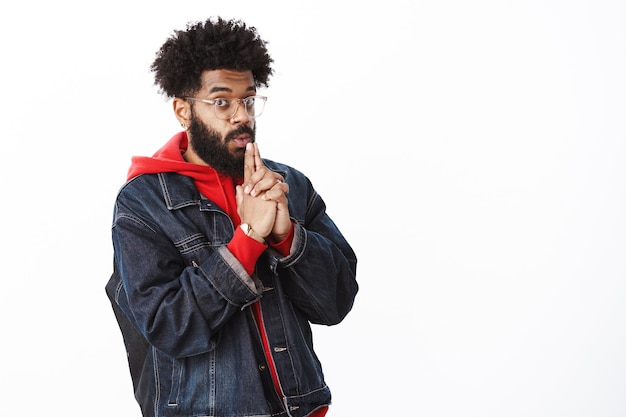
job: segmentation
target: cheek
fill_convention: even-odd
[[[212,121],[204,123],[206,127],[215,134],[217,134],[220,139],[220,143],[224,144],[227,135],[231,129],[228,124]]]

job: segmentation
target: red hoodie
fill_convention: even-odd
[[[236,226],[240,223],[235,201],[235,185],[239,185],[243,182],[243,178],[235,183],[231,177],[220,174],[210,166],[199,165],[186,162],[182,155],[186,151],[188,144],[187,132],[182,131],[174,136],[160,149],[152,157],[134,156],[126,178],[129,180],[141,174],[149,174],[169,172],[175,172],[193,178],[197,188],[205,197],[209,198],[227,213]]]

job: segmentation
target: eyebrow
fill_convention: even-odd
[[[227,87],[214,86],[216,87],[212,87],[210,91],[210,94],[218,92],[227,92],[232,93],[232,89],[231,89]],[[255,87],[256,86],[252,85],[248,87],[246,91],[256,91]]]

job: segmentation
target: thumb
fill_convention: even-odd
[[[236,194],[236,198],[237,212],[239,214],[240,218],[242,214],[240,210],[243,200],[243,188],[240,184],[235,187]]]

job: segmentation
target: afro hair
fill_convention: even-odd
[[[163,94],[170,98],[192,95],[201,88],[201,74],[206,70],[226,69],[240,71],[251,71],[257,87],[263,86],[267,87],[273,71],[271,65],[273,61],[268,52],[265,41],[259,37],[256,28],[248,26],[240,20],[228,20],[219,17],[207,19],[203,22],[189,22],[185,30],[176,30],[160,48],[151,67],[155,77],[155,83]]]

